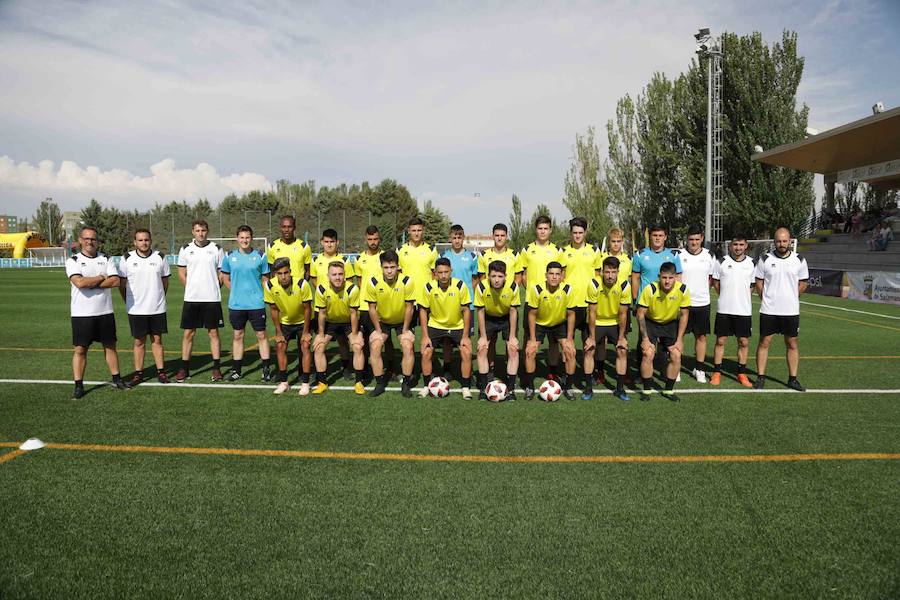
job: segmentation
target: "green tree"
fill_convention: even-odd
[[[641,167],[637,123],[636,106],[630,96],[626,95],[618,101],[616,109],[616,118],[607,122],[607,133],[609,149],[605,172],[605,183],[609,198],[610,210],[618,224],[628,235],[632,235],[638,228],[641,221],[642,211],[641,207],[643,195]]]
[[[84,226],[98,227],[100,223],[102,212],[102,206],[97,200],[92,198],[88,205],[81,210],[81,221]]]
[[[63,216],[57,204],[50,199],[42,201],[32,219],[36,231],[52,246],[62,246],[66,241],[66,233],[63,227]]]
[[[517,195],[513,194],[511,199],[512,207],[509,217],[509,245],[517,252],[526,246],[528,242],[529,230],[529,225],[523,221],[521,201]]]
[[[385,247],[400,246],[408,222],[413,218],[419,215],[418,207],[407,188],[393,179],[385,179],[369,191],[369,209],[372,215],[373,224],[377,225],[382,233],[382,238]]]
[[[424,204],[420,215],[424,224],[424,233],[423,237],[425,241],[432,245],[441,242],[447,242],[449,235],[449,230],[451,223],[447,214],[433,204],[430,200],[426,200]]]
[[[674,85],[664,74],[655,73],[637,102],[637,123],[640,140],[639,151],[644,194],[640,199],[640,224],[645,227],[655,223],[664,223],[671,224],[677,222],[678,207],[674,197],[680,160],[679,154],[676,149],[676,140],[673,115],[674,111]]]
[[[586,239],[588,243],[598,243],[607,232],[611,224],[609,209],[609,198],[602,176],[602,167],[599,148],[595,141],[595,130],[590,126],[584,135],[576,134],[573,162],[565,178],[563,203],[573,216],[585,218],[588,222]]]

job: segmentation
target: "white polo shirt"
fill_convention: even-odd
[[[717,261],[706,248],[701,248],[697,254],[693,254],[686,249],[682,249],[678,253],[682,268],[682,282],[687,285],[692,307],[704,307],[710,304],[709,278],[713,273],[714,265]]]
[[[164,255],[157,251],[151,251],[150,256],[143,257],[134,249],[122,257],[118,266],[119,276],[127,279],[125,303],[128,314],[135,315],[154,315],[166,312],[166,294],[163,284],[163,279],[170,276],[170,266]]]
[[[66,275],[70,279],[71,291],[70,312],[72,317],[87,317],[98,316],[113,313],[112,297],[110,288],[79,288],[71,283],[71,277],[78,275],[85,277],[95,277],[100,275],[117,276],[118,272],[114,262],[102,253],[92,258],[79,252],[71,257],[66,262]]]
[[[221,302],[221,293],[218,274],[225,253],[214,243],[209,241],[203,246],[198,246],[193,240],[188,244],[182,247],[178,254],[177,267],[186,267],[186,282],[184,298],[184,302]]]
[[[719,281],[720,287],[717,309],[717,313],[738,316],[751,316],[752,312],[751,295],[752,287],[755,282],[755,271],[756,267],[752,259],[744,254],[743,260],[737,261],[729,255],[714,263],[713,279]]]
[[[773,252],[763,256],[756,265],[755,278],[764,280],[764,286],[760,313],[781,316],[791,316],[800,314],[798,283],[810,279],[806,261],[793,251],[782,257]]]

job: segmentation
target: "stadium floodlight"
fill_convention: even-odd
[[[711,34],[710,27],[701,27],[694,36],[698,44],[695,51],[699,60],[706,59],[708,68],[707,127],[706,195],[705,212],[705,239],[708,245],[721,241],[721,228],[723,184],[723,168],[722,143],[723,131],[721,126],[722,110],[722,55],[721,40]]]
[[[707,28],[699,28],[697,33],[693,35],[699,43],[701,40],[710,36],[710,30],[707,26]]]
[[[881,113],[884,112],[885,108],[883,102],[880,102],[880,101],[875,103],[872,107],[873,116]]]
[[[37,438],[30,438],[20,445],[19,449],[25,451],[30,451],[40,449],[45,447],[45,443],[41,440]]]

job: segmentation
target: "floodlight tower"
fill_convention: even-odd
[[[708,72],[707,147],[705,225],[705,237],[708,245],[722,241],[723,170],[721,117],[722,111],[722,51],[720,38],[712,36],[709,28],[700,28],[694,36],[698,44],[696,51],[700,59],[707,58]]]

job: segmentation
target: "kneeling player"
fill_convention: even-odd
[[[355,375],[355,393],[359,395],[366,394],[363,383],[364,371],[363,338],[359,330],[358,310],[359,306],[359,287],[345,280],[344,262],[335,260],[328,265],[327,275],[328,283],[318,285],[315,302],[318,313],[318,332],[313,345],[317,379],[317,384],[313,391],[314,394],[323,394],[328,388],[326,381],[327,361],[325,350],[330,340],[343,338],[350,344]]]
[[[621,400],[628,402],[629,398],[624,389],[625,377],[627,370],[627,320],[632,298],[628,281],[618,279],[620,260],[613,256],[607,256],[602,263],[602,282],[595,279],[589,284],[586,299],[588,306],[588,322],[594,324],[590,339],[585,342],[585,364],[594,365],[595,355],[600,369],[603,368],[607,342],[615,345],[616,353],[615,367],[616,373],[616,386],[614,395]],[[589,401],[592,396],[592,377],[586,377],[586,385],[581,398]]]
[[[311,354],[310,350],[311,338],[310,327],[312,295],[311,286],[303,279],[294,280],[291,269],[291,258],[282,257],[275,260],[273,267],[276,278],[268,280],[264,287],[265,302],[269,305],[271,318],[275,326],[275,343],[279,382],[274,394],[282,394],[290,389],[287,380],[288,346],[292,339],[296,339],[300,353],[298,369],[301,380],[299,395],[304,396],[309,394],[309,378],[311,367]]]
[[[500,260],[495,260],[488,265],[488,282],[482,281],[475,286],[474,305],[477,315],[479,334],[477,352],[479,399],[487,400],[486,388],[490,369],[489,349],[493,347],[500,333],[506,341],[507,366],[506,373],[507,396],[504,400],[515,400],[515,383],[519,360],[519,344],[516,336],[517,332],[518,308],[521,304],[519,288],[515,282],[507,280],[507,264]]]
[[[377,383],[369,396],[376,397],[386,392],[386,378],[382,353],[391,338],[391,333],[396,331],[402,350],[402,359],[401,368],[403,376],[401,391],[403,396],[410,397],[413,377],[415,336],[413,332],[415,311],[416,290],[411,278],[407,276],[401,276],[398,271],[399,260],[396,251],[390,250],[380,254],[382,277],[371,277],[367,287],[366,298],[369,318],[373,330],[369,337],[370,364]]]
[[[659,281],[647,285],[641,293],[638,303],[636,319],[638,323],[642,357],[640,372],[643,382],[641,400],[650,400],[654,358],[659,344],[667,349],[669,356],[663,395],[673,402],[680,401],[674,392],[675,380],[680,370],[683,351],[683,340],[689,316],[690,296],[686,285],[676,280],[676,265],[670,261],[660,265]]]
[[[560,381],[564,396],[570,400],[574,398],[568,386],[576,368],[574,343],[568,334],[571,327],[574,336],[575,314],[570,286],[562,283],[562,265],[556,261],[551,261],[546,268],[546,282],[529,286],[526,298],[527,340],[525,356],[525,400],[532,400],[534,396],[534,379],[536,368],[536,356],[544,337],[548,337],[550,362],[548,370],[552,372],[558,365],[551,363],[559,353],[554,351],[555,346],[561,347],[565,366],[565,374]]]
[[[471,326],[470,297],[468,289],[462,281],[451,277],[451,265],[449,259],[441,257],[435,263],[436,280],[426,283],[421,296],[420,313],[420,321],[423,331],[421,341],[421,361],[424,384],[420,392],[421,397],[428,396],[428,383],[432,376],[432,361],[435,343],[442,343],[445,359],[451,356],[453,344],[459,347],[462,394],[464,399],[471,399],[470,383],[471,375],[471,341],[468,334]]]

